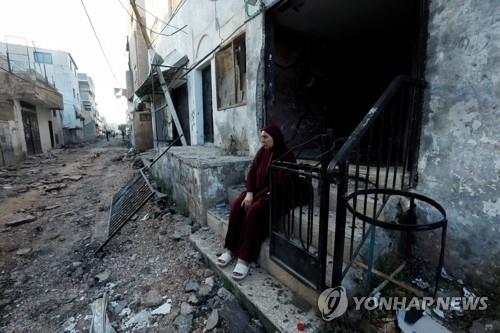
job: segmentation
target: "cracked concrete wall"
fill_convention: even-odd
[[[416,191],[429,195],[445,207],[449,220],[445,266],[456,276],[475,286],[494,289],[499,287],[500,275],[500,129],[499,124],[500,74],[500,7],[497,0],[474,1],[470,0],[449,1],[437,0],[431,2],[429,16],[426,80],[430,83],[425,102],[419,165],[419,185]]]

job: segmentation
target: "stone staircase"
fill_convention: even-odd
[[[307,323],[308,331],[312,332],[322,324],[317,309],[318,293],[305,285],[271,259],[269,253],[269,239],[262,244],[258,264],[251,271],[251,275],[241,282],[236,282],[230,277],[234,265],[221,269],[216,264],[217,256],[223,252],[223,240],[228,228],[229,208],[229,203],[233,202],[244,189],[244,185],[227,187],[227,200],[219,203],[213,208],[207,210],[207,215],[206,219],[208,227],[192,235],[191,240],[204,256],[209,264],[214,268],[232,290],[239,296],[242,303],[262,321],[268,330],[283,332],[297,332],[296,325],[299,322]],[[358,269],[351,269],[350,273],[344,278],[343,285],[347,288],[349,293],[357,293],[359,286],[354,282],[363,273]],[[317,239],[317,235],[319,227],[319,201],[317,184],[313,184],[315,196],[315,204],[313,222],[313,239]],[[330,212],[330,222],[335,220],[336,187],[332,185],[330,193],[330,207],[334,207]],[[328,247],[328,259],[327,276],[331,276],[331,270],[333,246]],[[330,223],[328,231],[328,238],[331,245],[335,236],[335,228],[334,223]],[[362,231],[355,227],[354,238],[355,247],[360,241],[362,236]],[[294,229],[298,230],[300,209],[296,207],[296,214],[294,214]],[[345,244],[345,258],[347,261],[349,254],[348,244],[350,236],[347,236]],[[368,199],[367,211],[373,210],[373,200]],[[348,225],[346,235],[351,235],[351,229]],[[311,246],[317,247],[316,240]],[[357,206],[362,207],[360,201]],[[286,295],[286,302],[282,295]]]
[[[249,311],[259,318],[269,332],[297,332],[296,323],[306,323],[306,332],[313,332],[322,325],[317,306],[318,293],[304,284],[270,258],[269,251],[269,240],[265,241],[262,245],[258,263],[251,269],[251,273],[244,281],[238,282],[232,280],[231,275],[234,264],[222,269],[216,265],[216,258],[224,252],[223,245],[228,226],[229,210],[229,203],[233,202],[244,189],[244,185],[226,187],[225,193],[227,197],[220,201],[212,208],[207,209],[205,219],[207,226],[192,235],[190,239],[202,254],[208,263],[219,275],[225,282],[226,286],[234,292]],[[329,215],[327,259],[327,284],[329,286],[333,264],[333,243],[335,236],[335,213],[337,193],[335,185],[331,185],[329,203],[330,210]],[[354,249],[361,242],[363,233],[362,224],[359,220],[353,230],[351,222],[353,217],[348,212],[344,253],[344,262],[348,261],[350,255],[351,241]],[[352,267],[342,283],[347,290],[349,295],[358,294],[361,286],[356,282],[362,280],[364,272],[357,268]],[[317,182],[313,182],[314,196],[314,206],[312,226],[313,240],[311,247],[313,252],[317,247],[317,243],[319,228],[319,192]],[[300,220],[299,215],[305,216],[305,211],[297,207],[292,216],[294,236],[298,236]],[[372,215],[374,207],[374,198],[368,197],[366,203],[366,215]],[[359,197],[357,201],[357,211],[364,211],[364,198]],[[391,178],[392,170],[387,171],[387,181],[399,183],[400,180]],[[370,172],[368,180],[373,183],[376,179]],[[360,170],[359,175],[363,177],[367,170]],[[349,173],[354,175],[357,170],[351,169]],[[383,178],[386,172],[381,172]]]

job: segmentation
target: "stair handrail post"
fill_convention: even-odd
[[[422,88],[425,88],[427,84],[424,80],[418,79],[403,75],[394,78],[384,92],[378,99],[354,130],[336,154],[331,159],[327,167],[327,174],[331,181],[337,185],[337,201],[335,223],[334,256],[333,260],[332,283],[332,287],[340,286],[344,274],[343,270],[345,235],[348,201],[349,167],[349,160],[353,152],[360,143],[363,138],[369,131],[396,93],[401,90],[404,86],[409,85]]]
[[[321,271],[321,284],[318,289],[323,291],[326,287],[326,274],[327,258],[328,236],[329,211],[330,181],[328,174],[328,165],[332,157],[330,149],[333,142],[333,132],[329,129],[326,135],[321,136],[321,145],[322,149],[321,166],[320,195],[320,206],[319,227],[318,250],[318,254]]]
[[[348,161],[344,161],[337,165],[334,177],[334,180],[337,186],[337,200],[335,222],[335,230],[334,247],[333,258],[332,281],[332,287],[341,286],[342,279],[345,236],[346,223],[347,209],[345,199],[347,194],[348,180]]]

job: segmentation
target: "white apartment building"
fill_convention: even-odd
[[[97,104],[95,100],[95,87],[92,78],[88,74],[84,73],[78,73],[79,90],[80,94],[81,106],[82,114],[84,119],[83,130],[83,137],[84,141],[91,141],[96,138],[97,130]]]
[[[5,43],[0,43],[0,55],[4,55],[8,57],[10,66],[13,72],[21,71],[34,71],[39,73],[55,86],[58,91],[63,95],[64,109],[60,111],[60,115],[62,122],[65,144],[78,143],[83,140],[83,122],[84,118],[81,111],[81,105],[77,72],[78,68],[70,53],[62,51],[38,48],[24,45]]]

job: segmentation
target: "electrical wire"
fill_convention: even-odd
[[[31,80],[29,80],[18,75],[1,66],[0,65],[0,70],[2,70],[24,81],[32,84],[36,84]],[[58,92],[57,88],[51,89],[40,86],[37,87],[39,88],[53,93],[54,92]]]
[[[185,25],[181,28],[177,28],[177,30],[169,34],[165,34],[160,32],[155,31],[149,28],[141,22],[135,18],[133,14],[128,11],[128,10],[123,3],[119,0],[117,0],[118,2],[121,6],[127,13],[131,18],[134,21],[147,30],[157,35],[169,37],[181,31],[187,34],[187,33],[182,30],[188,26],[186,25]],[[168,25],[164,25],[166,26],[162,29],[163,32],[163,29]]]
[[[167,24],[170,24],[171,20],[172,21],[175,16],[180,10],[187,1],[188,0],[183,0],[177,7],[175,11],[171,16],[167,22]],[[166,24],[160,32],[161,33],[167,26]]]
[[[117,84],[120,85],[120,83],[115,74],[113,70],[109,60],[107,56],[106,55],[100,40],[95,29],[92,21],[87,10],[83,0],[80,0],[82,4],[84,10],[91,26],[93,31],[101,50],[103,55],[114,78]]]
[[[241,24],[237,27],[223,40],[219,44],[206,54],[199,60],[190,67],[186,68],[188,69],[178,77],[177,80],[180,80],[187,76],[190,72],[196,68],[202,63],[211,55],[217,51],[221,46],[235,35],[241,28],[254,19],[263,12],[264,12],[266,8],[265,6],[261,6],[261,8],[256,13],[249,17]],[[183,0],[185,1],[179,5],[178,10],[182,5],[188,0]],[[179,11],[177,10],[174,15]]]
[[[221,34],[220,24],[217,15],[217,1],[214,1],[214,12],[216,28],[218,32],[219,39],[222,41],[223,41]]]
[[[263,7],[257,12],[255,14],[248,18],[241,24],[236,28],[223,40],[215,47],[210,51],[206,54],[199,60],[190,67],[189,67],[187,71],[182,74],[179,78],[180,79],[184,78],[188,74],[202,63],[207,58],[214,53],[225,43],[235,35],[244,26],[250,21],[257,17],[260,14],[265,11],[265,7]]]
[[[151,12],[147,10],[147,9],[136,3],[135,4],[135,5],[143,10],[147,13],[154,17],[155,18],[160,22],[175,29],[181,29],[177,27],[173,25],[172,25],[165,21],[160,19],[160,18]],[[183,31],[183,32],[187,34],[187,33]]]

